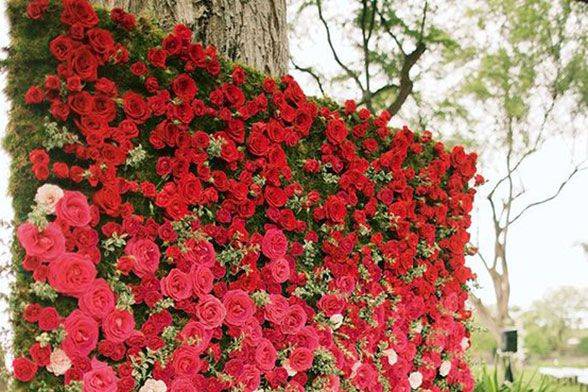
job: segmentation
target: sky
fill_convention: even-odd
[[[509,252],[512,263],[510,267],[513,305],[527,307],[535,300],[540,298],[551,289],[565,285],[588,287],[588,258],[578,243],[588,239],[588,170],[574,179],[563,191],[558,198],[549,204],[532,210],[512,228]],[[551,193],[561,179],[566,177],[571,168],[568,143],[561,139],[552,139],[522,167],[521,176],[525,181],[528,201],[542,198]],[[327,67],[333,62],[330,53],[319,33],[310,30],[309,34],[317,39],[305,39],[303,47],[291,41],[291,50],[296,58],[309,58],[318,59]],[[491,235],[489,210],[483,198],[478,198],[474,212],[474,219],[472,231],[479,240],[481,251],[487,253]],[[491,284],[481,264],[474,258],[469,258],[468,263],[479,276],[480,289],[476,290],[485,303],[492,303],[493,297]],[[6,194],[8,176],[0,176],[0,218],[10,220],[12,216],[10,199]],[[8,46],[8,25],[5,14],[5,2],[0,0],[0,47]],[[9,106],[5,96],[0,93],[0,135],[4,134]],[[306,92],[317,94],[317,89],[313,82],[303,75],[293,72]],[[5,152],[0,151],[0,172],[8,173],[9,158]],[[0,283],[0,291],[8,291],[8,282],[4,278]],[[6,75],[0,73],[0,90],[5,86]],[[392,120],[392,125],[404,125],[401,117]],[[484,162],[488,168],[501,162]],[[492,186],[493,178],[489,175],[490,183],[484,187]],[[479,191],[482,195],[487,192],[483,187]],[[4,323],[5,316],[0,318],[0,325]],[[582,148],[585,156],[588,149]],[[344,49],[346,44],[339,41]]]

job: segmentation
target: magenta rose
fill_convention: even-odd
[[[184,272],[176,268],[173,268],[166,277],[161,280],[161,289],[163,294],[168,296],[177,301],[179,301],[190,298],[192,294],[192,280],[190,276]]]
[[[265,306],[265,318],[270,321],[276,324],[280,324],[284,317],[290,306],[287,299],[281,295],[277,294],[270,294],[270,300]]]
[[[114,370],[107,364],[94,359],[92,362],[92,369],[83,374],[83,392],[117,392],[117,387],[118,379]]]
[[[224,321],[229,325],[234,326],[242,326],[255,312],[255,305],[253,301],[245,291],[238,289],[236,290],[231,290],[226,293],[223,298],[223,304],[227,313]]]
[[[97,273],[95,266],[88,257],[77,253],[64,253],[61,257],[50,262],[49,267],[48,280],[50,285],[58,292],[67,295],[78,297],[86,292],[92,285],[96,277]]]
[[[258,343],[255,349],[255,360],[259,369],[267,371],[271,370],[275,367],[275,363],[277,359],[277,352],[275,348],[271,342],[267,339],[263,338]]]
[[[133,334],[135,326],[135,322],[133,314],[125,310],[115,309],[104,318],[102,322],[102,329],[107,339],[115,343],[123,343]]]
[[[38,257],[48,261],[53,260],[61,256],[65,251],[65,238],[59,226],[55,223],[50,223],[41,231],[34,225],[27,222],[19,226],[17,230],[17,238],[28,256]]]
[[[64,323],[64,327],[66,334],[65,338],[62,343],[62,348],[70,358],[85,357],[89,355],[95,348],[97,344],[99,331],[97,322],[91,317],[76,309],[67,317]]]
[[[186,376],[188,377],[196,375],[202,369],[203,361],[199,358],[200,352],[194,347],[187,345],[182,345],[175,350],[172,356],[172,366],[176,374],[180,376]]]
[[[185,255],[186,259],[191,260],[194,264],[211,268],[214,264],[216,260],[215,250],[212,244],[208,241],[198,241],[190,240],[186,242],[188,250]]]
[[[288,358],[289,365],[292,369],[298,372],[302,372],[307,370],[312,367],[313,359],[313,354],[311,350],[302,347],[298,347],[291,353],[289,359]]]
[[[220,326],[225,319],[227,314],[225,307],[217,298],[211,295],[206,295],[201,298],[196,308],[196,314],[200,322],[208,329],[212,329]]]
[[[142,277],[153,274],[156,272],[159,266],[160,256],[160,250],[156,243],[148,239],[140,238],[142,239],[134,239],[128,242],[125,248],[125,253],[130,256],[134,256],[134,263],[133,270],[137,276]]]
[[[193,347],[200,353],[204,352],[208,347],[209,344],[212,337],[212,330],[208,329],[203,323],[191,320],[183,327],[178,336],[181,341],[185,343],[189,344]]]
[[[273,260],[274,259],[283,258],[286,254],[288,243],[287,239],[282,230],[276,229],[269,229],[265,234],[262,240],[261,246],[262,252],[265,256]]]
[[[191,275],[193,292],[197,295],[202,295],[210,293],[213,289],[214,275],[210,268],[202,266],[193,266],[192,268]]]
[[[85,226],[90,223],[91,217],[90,208],[86,196],[77,191],[65,191],[64,196],[56,203],[56,214],[59,219],[70,226]]]
[[[98,320],[102,319],[115,308],[115,296],[112,290],[108,284],[104,279],[96,279],[88,289],[88,290],[79,297],[78,304],[79,308],[85,313],[93,317]]]

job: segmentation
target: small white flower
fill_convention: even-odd
[[[50,364],[47,366],[47,370],[57,376],[60,376],[64,374],[70,369],[72,365],[71,361],[65,352],[61,349],[57,348],[51,353],[50,358]]]
[[[418,322],[414,327],[414,332],[417,333],[421,333],[423,329],[423,327],[422,323]]]
[[[463,351],[467,350],[467,349],[469,346],[469,341],[467,337],[463,337],[461,341],[461,347]]]
[[[165,392],[167,391],[167,387],[164,381],[160,380],[148,379],[140,389],[139,392]]]
[[[63,196],[64,192],[59,186],[51,184],[45,184],[38,188],[34,199],[37,204],[45,213],[50,214],[55,213],[55,207],[57,203]]]
[[[288,361],[284,361],[283,365],[284,369],[287,371],[288,376],[292,377],[296,375],[297,373],[298,372],[291,368]]]
[[[387,349],[382,352],[387,358],[388,362],[391,366],[397,363],[398,360],[398,356],[396,352],[393,348],[388,348],[390,349]]]
[[[446,360],[442,362],[440,367],[439,370],[439,375],[443,377],[446,377],[449,373],[452,367],[452,365],[450,361]]]
[[[339,328],[343,323],[344,317],[342,314],[335,314],[330,317],[330,322],[332,323],[333,327],[335,330]]]
[[[416,389],[419,388],[422,383],[423,379],[423,377],[421,373],[417,371],[418,372],[414,372],[410,373],[408,381],[412,389]]]
[[[355,362],[352,368],[352,372],[351,373],[350,378],[354,378],[357,372],[357,371],[361,366],[362,365],[360,361],[356,361],[358,362]]]

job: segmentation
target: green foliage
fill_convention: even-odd
[[[537,378],[535,374],[530,377],[525,377],[524,373],[517,376],[512,384],[502,382],[498,374],[498,369],[496,366],[491,372],[487,367],[483,367],[481,372],[476,379],[476,384],[473,392],[553,392],[557,391],[556,386],[545,377]]]
[[[588,336],[586,336],[581,338],[579,343],[577,347],[577,350],[580,355],[588,356]]]

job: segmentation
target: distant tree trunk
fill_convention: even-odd
[[[286,17],[286,0],[94,0],[95,3],[109,8],[120,7],[130,12],[155,18],[165,30],[178,23],[184,23],[194,31],[197,40],[216,46],[220,53],[232,60],[237,60],[271,75],[278,76],[286,73],[289,56]]]

